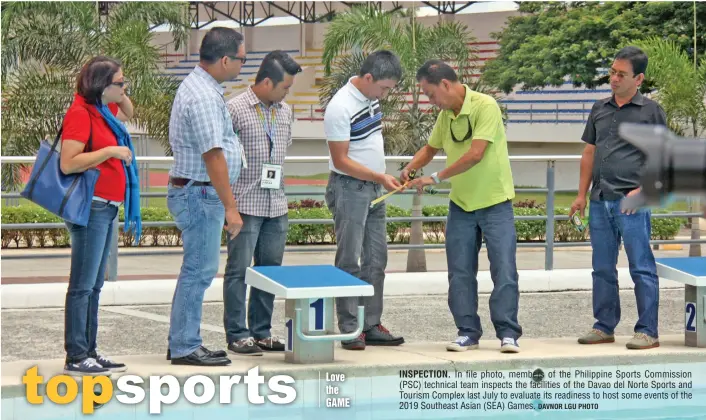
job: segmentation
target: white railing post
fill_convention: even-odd
[[[546,235],[545,244],[546,242],[545,257],[545,270],[553,270],[554,235],[555,235],[554,227],[555,203],[555,165],[554,161],[548,161],[547,166],[546,180],[547,186],[546,211],[546,228],[545,226]]]

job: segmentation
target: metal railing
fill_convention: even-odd
[[[568,215],[556,215],[555,210],[555,198],[557,193],[571,192],[576,193],[577,189],[557,189],[555,185],[555,163],[560,162],[580,162],[580,155],[537,155],[535,156],[510,156],[512,162],[546,162],[546,188],[516,188],[516,192],[546,193],[546,215],[515,216],[515,220],[531,220],[554,221],[569,220]],[[517,243],[518,248],[545,248],[545,270],[554,270],[554,248],[587,246],[588,242],[555,242],[554,223],[545,223],[545,242]],[[162,255],[179,254],[183,251],[176,249],[145,253],[144,249],[129,251],[128,249],[118,252],[119,238],[118,227],[125,225],[116,218],[107,277],[108,282],[117,280],[117,255]],[[5,224],[1,226],[2,230],[50,229],[65,228],[64,223],[24,223],[22,224]],[[411,217],[387,217],[387,223],[420,221],[425,222],[446,222],[447,216]],[[328,156],[287,156],[284,163],[328,163]],[[334,251],[337,246],[326,246],[306,245],[286,248],[286,252],[319,252]],[[443,249],[445,245],[441,244],[393,244],[387,247],[392,250],[401,249]],[[29,164],[34,163],[35,157],[1,156],[0,164]],[[698,218],[704,216],[700,213],[672,212],[674,213],[652,214],[652,218]],[[153,157],[137,156],[138,165],[156,163],[164,164],[173,162],[173,157]],[[652,240],[650,244],[706,244],[706,239],[692,239],[684,240]],[[334,224],[333,219],[290,219],[289,224]],[[174,221],[161,221],[159,222],[143,222],[143,227],[175,227]],[[386,161],[390,163],[410,162],[412,157],[406,156],[387,156]],[[322,195],[321,191],[287,192],[287,196]],[[144,197],[166,197],[166,192],[147,192],[140,194]],[[15,259],[36,258],[37,254],[4,256],[4,258]],[[3,193],[3,199],[16,199],[20,197],[19,193]],[[446,156],[435,156],[433,162],[445,162]],[[448,194],[450,190],[438,189],[437,194]],[[416,191],[405,191],[397,194],[416,194]],[[143,167],[144,173],[149,171],[149,167]],[[53,255],[57,257],[69,257],[66,255]],[[41,257],[51,257],[50,254]],[[227,252],[221,249],[221,253]]]
[[[525,124],[538,124],[542,123],[546,124],[550,123],[555,124],[585,124],[591,109],[591,103],[581,100],[557,100],[554,102],[551,100],[543,104],[538,101],[525,100],[520,102],[525,105],[519,105],[515,102],[507,103],[508,123]],[[293,109],[294,117],[299,120],[323,120],[324,112],[320,104],[299,104],[293,103]],[[431,110],[431,106],[425,109]]]

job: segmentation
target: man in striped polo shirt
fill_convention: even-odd
[[[365,315],[363,333],[355,339],[342,342],[342,348],[352,350],[364,350],[366,345],[401,345],[404,341],[403,337],[394,337],[381,323],[383,304],[383,287],[387,262],[386,221],[386,210],[384,201],[370,209],[370,202],[382,195],[382,187],[389,191],[399,188],[400,183],[394,176],[386,174],[386,169],[382,128],[382,114],[379,100],[387,95],[402,77],[400,60],[392,53],[384,50],[375,52],[366,58],[358,75],[351,78],[347,84],[337,92],[326,107],[324,124],[330,155],[329,166],[331,171],[326,192],[326,202],[333,215],[338,248],[335,259],[335,266],[373,285],[375,291],[374,296],[361,298],[356,297],[336,298],[339,330],[343,333],[351,333],[357,329],[357,305],[365,305]]]

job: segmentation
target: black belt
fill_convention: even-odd
[[[189,182],[192,182],[192,180],[185,178],[180,178],[170,177],[169,179],[169,183],[175,186],[180,187],[186,186]],[[197,181],[193,181],[192,186],[212,186],[211,182]]]
[[[365,184],[370,184],[377,185],[379,184],[373,181],[363,180],[362,180],[346,174],[343,174],[333,171],[330,172],[335,176],[340,178],[347,179],[359,182]]]

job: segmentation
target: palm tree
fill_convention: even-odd
[[[676,42],[655,37],[635,43],[645,51],[649,58],[649,63],[646,78],[656,86],[655,98],[661,104],[665,111],[670,129],[681,136],[700,137],[706,133],[706,58],[702,58],[698,66],[695,59],[691,60],[686,52]],[[700,239],[700,234],[698,218],[691,218],[691,239]],[[691,244],[689,256],[701,256],[701,244]],[[699,212],[700,207],[698,201],[692,199],[689,206],[689,212]]]
[[[187,40],[189,28],[188,3],[150,2],[101,3],[97,2],[8,2],[2,4],[2,147],[4,155],[34,156],[42,139],[54,137],[61,125],[64,114],[73,99],[76,77],[84,63],[95,55],[107,55],[119,59],[123,65],[123,71],[130,82],[130,95],[135,108],[135,125],[163,144],[168,153],[168,126],[171,103],[178,86],[176,79],[159,74],[159,48],[152,43],[153,33],[149,29],[162,24],[169,25],[176,48]],[[13,165],[12,170],[3,170],[3,189],[12,189],[21,184],[21,167]],[[109,6],[107,15],[100,10]]]
[[[476,69],[470,64],[476,57],[475,52],[469,45],[474,39],[465,25],[458,22],[442,21],[432,26],[424,26],[415,19],[415,9],[382,12],[371,6],[356,6],[346,13],[337,16],[332,22],[324,37],[323,63],[325,67],[325,76],[320,92],[321,102],[324,108],[333,96],[353,75],[357,74],[368,52],[386,48],[399,56],[403,67],[403,78],[397,86],[381,104],[385,116],[383,130],[386,154],[411,156],[426,143],[438,115],[438,109],[420,107],[420,91],[417,85],[416,76],[417,69],[429,59],[440,59],[457,65],[459,78],[473,89],[486,90],[479,82],[472,82],[472,75]],[[411,249],[408,253],[407,271],[426,271],[425,249]],[[410,244],[424,244],[422,221],[412,223]],[[420,194],[414,194],[411,216],[422,217],[422,202]]]

